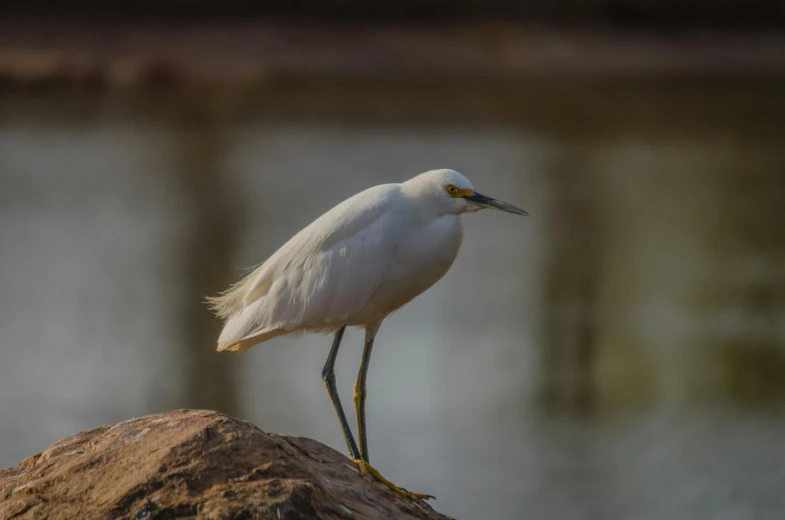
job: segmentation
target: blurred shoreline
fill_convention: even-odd
[[[273,20],[177,20],[161,21],[7,17],[0,21],[0,85],[86,85],[112,87],[133,87],[151,85],[223,85],[254,88],[284,81],[334,80],[405,83],[438,81],[505,82],[551,79],[625,80],[734,79],[777,80],[785,79],[785,35],[776,32],[740,33],[698,31],[671,33],[592,28],[558,28],[499,22],[402,23],[277,21]]]

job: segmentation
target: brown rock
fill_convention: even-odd
[[[361,477],[352,462],[337,451],[310,439],[265,433],[249,423],[216,412],[197,410],[177,410],[92,429],[57,441],[43,452],[25,459],[19,466],[0,470],[0,519],[107,519],[111,518],[146,519],[194,518],[207,519],[446,519],[423,501],[403,499],[369,477]]]

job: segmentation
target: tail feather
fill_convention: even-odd
[[[287,332],[279,329],[275,329],[250,336],[234,343],[229,345],[218,344],[217,351],[230,351],[241,355],[246,353],[255,345],[284,334]]]
[[[286,333],[286,331],[276,328],[271,328],[259,323],[257,320],[258,315],[255,303],[246,307],[239,313],[229,318],[226,322],[218,340],[217,350],[222,351],[226,350],[243,354],[247,352],[254,345],[275,337]]]

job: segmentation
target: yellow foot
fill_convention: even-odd
[[[358,468],[361,475],[369,474],[389,487],[394,492],[405,498],[411,499],[416,498],[424,500],[435,499],[435,497],[431,495],[411,492],[405,489],[399,487],[381,475],[378,470],[365,461],[360,459],[353,459]]]

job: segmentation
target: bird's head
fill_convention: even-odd
[[[477,211],[488,208],[526,216],[527,212],[517,207],[477,192],[470,181],[464,176],[456,171],[448,169],[439,169],[422,173],[403,184],[419,196],[427,199],[439,213],[446,214],[446,213],[459,214]]]

